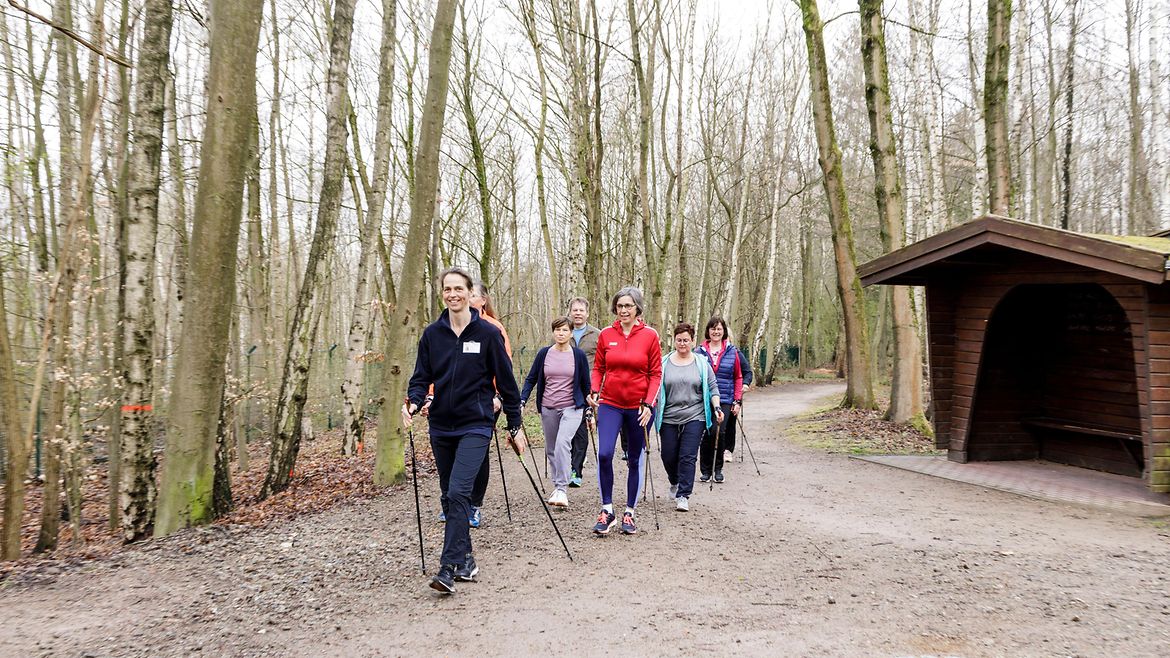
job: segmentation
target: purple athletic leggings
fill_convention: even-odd
[[[611,504],[614,481],[613,460],[619,430],[624,426],[627,434],[628,444],[627,506],[634,509],[642,488],[644,476],[640,467],[646,430],[638,423],[639,409],[623,409],[603,403],[598,407],[597,418],[599,458],[598,477],[603,504]],[[650,425],[654,422],[651,416]]]

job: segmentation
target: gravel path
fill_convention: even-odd
[[[568,562],[518,463],[505,459],[514,520],[508,523],[496,471],[482,529],[473,532],[481,582],[461,584],[452,598],[436,595],[419,572],[412,493],[408,483],[383,497],[337,508],[266,530],[200,529],[131,550],[109,560],[22,572],[0,586],[0,656],[119,656],[216,655],[267,656],[604,654],[714,654],[843,656],[1051,656],[1086,655],[1165,656],[1170,643],[1170,527],[1165,523],[1033,500],[812,451],[783,439],[787,420],[844,392],[838,383],[816,383],[765,388],[748,394],[746,428],[764,477],[756,476],[750,462],[728,464],[723,485],[696,488],[689,513],[677,513],[667,501],[661,462],[654,463],[661,530],[655,530],[650,503],[642,503],[638,536],[597,538],[588,533],[598,506],[594,469],[588,464],[585,488],[570,491],[572,508],[556,516],[577,561]],[[436,479],[422,479],[429,568],[435,568],[441,542]],[[619,464],[615,500],[625,483]]]

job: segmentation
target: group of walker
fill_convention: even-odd
[[[408,429],[416,412],[426,415],[441,488],[442,518],[446,523],[440,569],[429,585],[442,593],[453,593],[455,581],[473,581],[478,573],[471,546],[470,527],[479,527],[490,468],[489,447],[500,411],[506,418],[507,442],[522,459],[526,446],[520,411],[534,393],[541,419],[552,490],[547,506],[568,508],[568,488],[581,486],[591,428],[597,427],[596,459],[601,508],[592,532],[607,536],[619,523],[612,499],[614,480],[613,461],[620,434],[628,467],[625,508],[620,517],[620,532],[630,535],[638,533],[636,507],[646,478],[642,463],[652,422],[659,435],[662,460],[677,511],[688,512],[698,458],[701,482],[723,482],[723,453],[735,447],[735,418],[740,413],[742,394],[753,379],[747,358],[729,342],[726,322],[716,315],[707,322],[704,342],[697,344],[694,326],[680,322],[673,330],[674,351],[662,356],[658,333],[645,322],[643,293],[636,287],[624,287],[612,297],[613,324],[600,330],[588,324],[588,301],[577,297],[570,302],[569,315],[552,319],[552,344],[538,351],[520,391],[513,374],[508,336],[492,311],[486,288],[463,270],[449,267],[439,278],[446,310],[423,331],[402,415]]]

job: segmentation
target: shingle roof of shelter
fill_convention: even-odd
[[[1153,284],[1166,282],[1170,266],[1170,237],[1124,236],[1080,233],[991,215],[983,216],[862,264],[857,270],[863,284],[922,285],[930,279],[945,276],[955,268],[974,265],[992,266],[1007,252],[1025,253],[1107,272]]]

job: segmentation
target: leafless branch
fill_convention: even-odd
[[[93,52],[126,68],[133,68],[132,64],[124,58],[115,54],[107,53],[99,46],[92,43],[68,27],[56,24],[50,19],[31,10],[19,4],[14,0],[8,0],[8,4],[15,9],[34,18],[74,40]]]

